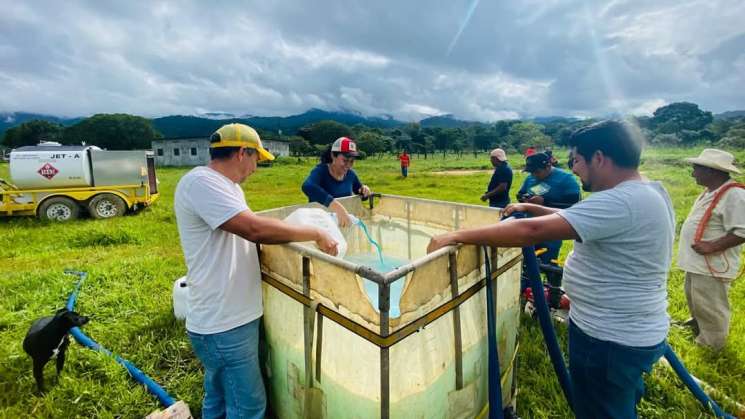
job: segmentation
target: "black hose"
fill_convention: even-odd
[[[499,359],[498,355],[496,337],[496,330],[495,307],[493,289],[493,284],[489,252],[487,246],[483,246],[485,264],[486,276],[487,321],[488,357],[489,419],[503,419],[502,395]]]
[[[569,407],[573,410],[573,393],[569,374],[565,365],[563,355],[559,347],[552,323],[551,317],[545,297],[543,284],[541,279],[537,260],[533,246],[527,246],[522,248],[524,265],[530,286],[532,290],[534,303],[544,338],[555,372],[568,403]]]

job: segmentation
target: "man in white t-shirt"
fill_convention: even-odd
[[[240,184],[256,170],[258,161],[273,160],[274,156],[264,149],[255,130],[243,124],[228,124],[217,130],[210,138],[210,163],[206,166],[196,167],[181,178],[177,186],[174,205],[180,238],[188,271],[189,309],[186,319],[186,328],[193,348],[205,369],[204,383],[203,418],[233,417],[264,418],[266,398],[258,361],[259,320],[263,313],[260,269],[256,243],[274,244],[295,241],[315,241],[321,250],[330,254],[336,254],[337,243],[325,232],[317,228],[292,226],[279,220],[256,215],[248,207]]]
[[[731,174],[739,174],[740,170],[733,164],[735,156],[725,151],[714,149],[704,149],[698,157],[685,159],[694,166],[692,175],[698,184],[707,188],[695,201],[681,229],[679,244],[678,267],[685,272],[685,293],[691,318],[685,324],[693,327],[697,343],[720,351],[725,345],[728,334],[731,312],[728,297],[729,288],[739,274],[742,246],[745,241],[745,186],[738,184],[731,178]]]
[[[523,247],[550,240],[575,240],[574,249],[567,259],[563,277],[566,291],[571,300],[569,335],[569,360],[573,399],[571,405],[577,418],[636,418],[635,409],[644,392],[643,376],[664,353],[669,325],[666,286],[675,232],[675,219],[671,200],[660,183],[643,181],[638,169],[643,140],[638,129],[622,122],[604,121],[577,130],[569,139],[573,157],[573,171],[581,180],[583,189],[592,193],[588,198],[566,209],[556,209],[528,203],[510,205],[504,210],[505,216],[517,211],[530,213],[533,217],[502,222],[486,227],[447,233],[433,238],[428,248],[430,252],[447,245],[461,243],[508,247]]]

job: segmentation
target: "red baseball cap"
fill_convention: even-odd
[[[340,137],[334,142],[331,148],[331,152],[339,152],[345,154],[346,156],[350,156],[354,157],[359,156],[356,145],[354,141],[347,137]]]

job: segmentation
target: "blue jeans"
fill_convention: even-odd
[[[403,177],[406,178],[408,174],[408,167],[401,166],[401,172]]]
[[[636,418],[636,406],[644,393],[644,386],[642,372],[650,372],[653,365],[664,353],[666,341],[647,347],[632,347],[594,338],[586,334],[571,321],[569,331],[569,367],[574,398],[573,405],[576,418]]]
[[[259,419],[264,417],[266,406],[266,394],[259,366],[258,348],[260,318],[241,326],[221,333],[204,335],[188,332],[194,352],[201,362],[205,371],[202,417],[206,419],[219,418],[254,418]]]

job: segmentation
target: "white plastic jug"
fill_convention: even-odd
[[[188,309],[188,305],[189,289],[186,282],[186,278],[185,276],[175,280],[173,287],[173,308],[175,317],[180,320],[184,320],[186,317]]]
[[[317,227],[327,232],[338,244],[338,253],[336,257],[343,258],[347,250],[347,243],[336,222],[331,214],[319,208],[299,208],[286,217],[284,221],[291,224],[298,225]]]

